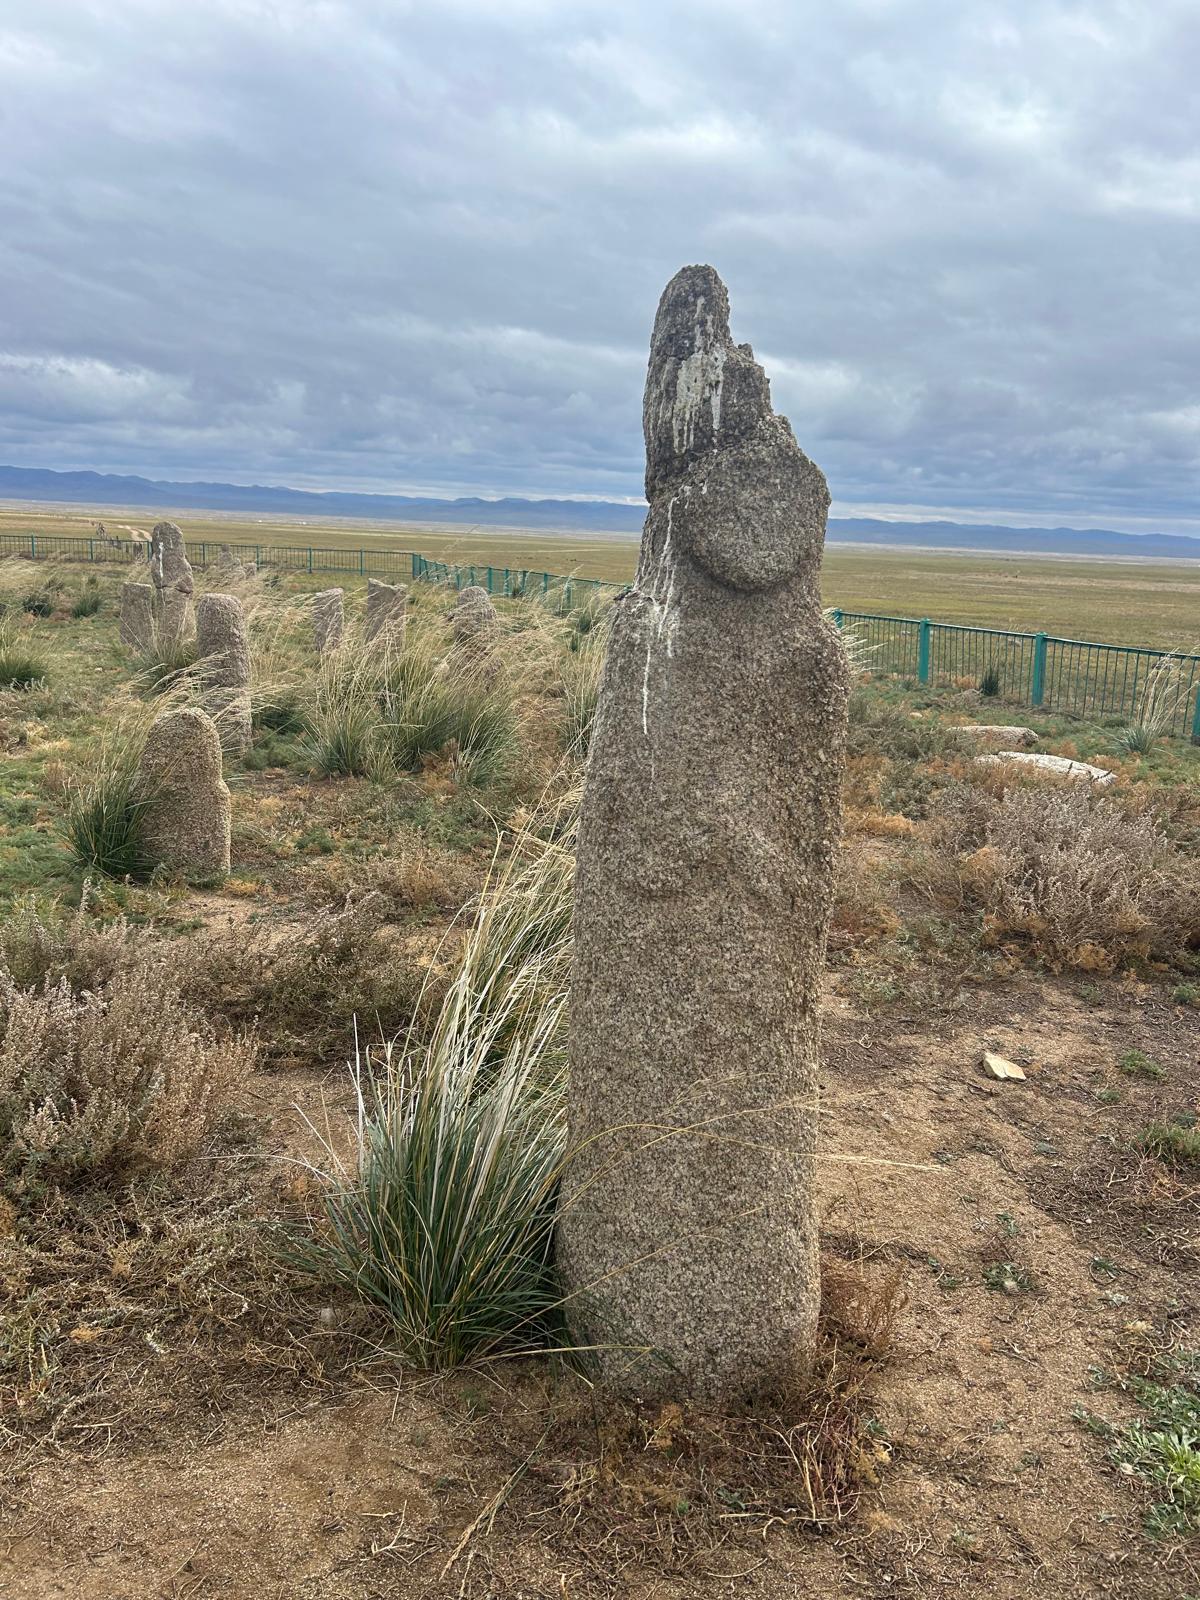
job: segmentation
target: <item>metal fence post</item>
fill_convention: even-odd
[[[841,608],[833,608],[831,613],[835,624],[840,631],[843,625],[843,612]]]
[[[365,570],[364,566],[365,550],[360,547],[359,554],[359,575],[362,576]]]
[[[1035,636],[1034,645],[1030,704],[1034,707],[1041,707],[1044,699],[1046,658],[1047,652],[1047,635],[1042,631]]]
[[[918,681],[924,684],[929,682],[930,676],[930,649],[931,623],[928,618],[923,618],[919,624],[918,661]]]
[[[32,534],[30,536],[30,559],[36,559],[36,536]]]
[[[95,542],[93,538],[89,538],[89,561],[95,562],[95,550],[94,548]]]
[[[309,575],[311,575],[313,571],[313,551],[312,547],[308,547],[307,552],[307,570]]]
[[[1191,742],[1196,745],[1200,745],[1200,681],[1196,688],[1196,702],[1192,721],[1191,734]]]

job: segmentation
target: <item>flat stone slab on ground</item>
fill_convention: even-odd
[[[994,754],[981,755],[974,758],[977,764],[994,765],[1004,763],[1018,764],[1053,775],[1066,777],[1076,781],[1087,781],[1100,786],[1111,785],[1116,779],[1112,772],[1085,763],[1061,756],[1015,751],[1002,751]]]

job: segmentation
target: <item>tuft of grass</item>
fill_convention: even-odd
[[[144,846],[145,816],[155,797],[139,778],[138,769],[149,725],[163,708],[161,700],[127,706],[95,746],[88,761],[67,781],[65,808],[60,826],[67,844],[80,866],[110,878],[143,877],[154,865]],[[183,704],[187,690],[178,683],[163,692]]]
[[[526,833],[504,867],[493,870],[463,945],[461,958],[426,1037],[411,1029],[402,1044],[385,1046],[380,1059],[356,1051],[352,1069],[358,1108],[350,1163],[331,1139],[323,1139],[326,1171],[322,1223],[300,1252],[309,1269],[352,1290],[386,1314],[408,1359],[421,1367],[447,1367],[503,1349],[529,1348],[545,1342],[558,1303],[551,1256],[555,1206],[565,1148],[565,1020],[569,923],[561,913],[569,854]]]
[[[985,666],[978,683],[978,691],[982,698],[996,698],[1000,695],[1002,687],[1002,678],[1000,668],[994,663],[989,662]]]
[[[1167,653],[1157,661],[1143,682],[1134,721],[1116,736],[1114,743],[1119,753],[1145,755],[1177,724],[1195,689],[1193,664],[1197,656],[1197,647],[1188,651]]]
[[[135,671],[145,693],[152,697],[170,693],[187,685],[196,662],[195,637],[162,635],[156,629],[150,641],[136,652]]]
[[[328,652],[321,659],[315,699],[307,719],[307,730],[312,741],[315,765],[323,775],[366,776],[379,770],[379,699],[382,687],[379,664],[373,653],[347,643],[341,650]]]
[[[1182,1113],[1170,1120],[1152,1122],[1140,1133],[1135,1141],[1138,1147],[1157,1157],[1168,1165],[1177,1166],[1200,1162],[1200,1129],[1191,1113]]]
[[[425,757],[453,752],[458,777],[483,787],[503,781],[513,771],[518,754],[518,725],[513,689],[489,659],[473,665],[457,657],[450,662],[439,657],[432,634],[421,634],[410,628],[403,652],[385,656],[381,697],[381,745],[389,762],[401,771],[417,769]]]
[[[1151,957],[1173,961],[1200,939],[1200,872],[1193,857],[1172,840],[1154,812],[1131,814],[1117,802],[1080,785],[1015,784],[998,794],[982,783],[954,783],[938,794],[932,840],[957,856],[955,896],[959,901],[976,902],[985,913],[991,939],[1019,935],[1053,968],[1070,967],[1092,972],[1111,971],[1123,962]]]
[[[567,754],[581,760],[587,756],[598,699],[606,646],[603,633],[590,633],[578,649],[565,655],[560,666],[565,702],[563,741]]]
[[[1166,1076],[1166,1070],[1156,1061],[1137,1049],[1131,1049],[1123,1054],[1117,1061],[1118,1070],[1127,1076],[1159,1080]]]
[[[21,603],[23,611],[32,616],[44,619],[52,615],[56,601],[56,594],[48,584],[38,589],[27,593],[23,598]]]
[[[0,619],[0,689],[25,690],[45,682],[48,671],[47,659],[40,648],[18,629],[11,619]]]
[[[100,611],[102,603],[101,590],[93,577],[87,583],[83,591],[78,594],[72,604],[70,614],[73,619],[79,620],[95,615]]]

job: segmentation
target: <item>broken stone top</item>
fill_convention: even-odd
[[[777,586],[803,566],[812,577],[822,548],[829,495],[823,474],[799,449],[787,420],[773,413],[768,380],[749,345],[735,345],[730,333],[728,295],[720,278],[710,266],[689,266],[678,272],[665,289],[655,319],[643,405],[643,424],[647,454],[646,493],[651,506],[638,581],[658,591],[682,557],[690,557],[707,576],[730,588],[752,591]]]
[[[151,552],[151,573],[155,586],[161,590],[173,586],[182,593],[189,594],[193,593],[193,578],[192,569],[186,555],[184,536],[178,525],[168,521],[156,523],[152,531]]]
[[[762,418],[771,416],[769,384],[749,345],[735,346],[730,333],[728,294],[718,274],[708,265],[683,268],[669,283],[661,299],[654,324],[643,410],[643,423],[647,455],[646,488],[648,499],[667,487],[716,447],[719,437],[727,444],[754,432]]]

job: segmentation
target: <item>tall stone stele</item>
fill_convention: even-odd
[[[120,602],[119,633],[120,642],[131,649],[139,652],[151,648],[155,630],[155,588],[149,584],[127,581],[122,585]]]
[[[311,604],[315,646],[320,656],[341,647],[344,631],[344,589],[338,587],[314,593]]]
[[[217,723],[222,747],[228,754],[241,756],[251,744],[250,655],[244,608],[234,595],[209,593],[201,595],[196,603],[196,633],[197,673],[204,687],[204,707]]]
[[[481,661],[489,655],[498,638],[500,628],[499,615],[486,589],[478,585],[470,585],[459,590],[451,617],[452,633],[456,649],[465,657]]]
[[[231,794],[223,779],[221,741],[214,720],[200,709],[191,707],[165,712],[150,727],[138,768],[137,788],[145,803],[141,838],[148,860],[190,878],[211,878],[228,872],[230,864]]]
[[[819,1289],[814,1180],[819,1052],[818,1007],[837,841],[848,685],[845,653],[821,609],[818,580],[829,495],[824,477],[771,407],[768,382],[749,348],[730,339],[726,288],[710,266],[685,267],[666,288],[655,319],[644,402],[648,512],[634,587],[617,602],[590,749],[578,843],[571,1034],[570,1151],[558,1227],[558,1257],[577,1343],[595,1347],[602,1378],[619,1392],[654,1397],[731,1397],[782,1392],[805,1370],[814,1351]]]
[[[173,644],[189,636],[193,628],[193,572],[187,557],[182,530],[173,522],[161,521],[153,527],[151,541],[150,568],[154,594],[155,627],[160,642]]]
[[[408,590],[403,585],[393,585],[374,579],[368,579],[365,620],[365,637],[370,642],[385,633],[391,647],[399,647],[403,641],[406,621]]]

